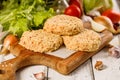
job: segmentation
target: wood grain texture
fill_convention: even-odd
[[[83,64],[76,69],[74,71],[67,75],[63,75],[50,68],[49,67],[48,74],[48,80],[94,80],[93,72],[92,71],[92,66],[90,58],[89,60],[88,60]]]
[[[0,79],[3,80],[14,80],[16,79],[12,77],[14,76],[15,78],[15,72],[19,69],[27,66],[41,64],[49,67],[59,72],[60,73],[65,75],[68,74],[74,70],[84,62],[94,55],[106,45],[113,37],[112,33],[111,33],[108,31],[103,31],[105,32],[101,33],[102,43],[98,51],[89,53],[85,52],[76,52],[67,58],[65,59],[63,59],[59,57],[53,56],[48,54],[38,53],[33,52],[24,48],[18,44],[13,44],[15,45],[11,46],[11,51],[13,54],[17,54],[18,56],[15,58],[1,63],[0,66],[0,70],[4,71],[6,73],[1,73],[0,75]]]

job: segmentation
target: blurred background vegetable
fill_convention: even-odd
[[[107,17],[112,21],[113,25],[113,26],[117,32],[117,30],[120,30],[120,13],[112,9],[109,9],[105,11],[102,13],[102,15]]]
[[[80,0],[70,0],[68,1],[69,5],[66,9],[65,8],[64,14],[77,17],[80,18],[81,18],[82,14],[83,14],[82,9],[82,5],[81,7],[82,3]]]
[[[103,16],[108,16],[106,17],[110,18],[113,23],[117,23],[120,22],[120,13],[114,10],[110,9],[107,10],[102,13]]]
[[[87,15],[89,12],[95,10],[93,11],[99,10],[101,12],[106,11],[104,10],[109,9],[113,7],[113,4],[112,0],[83,0],[84,10]]]
[[[71,5],[67,8],[65,10],[64,14],[77,17],[80,18],[82,15],[80,8],[78,6],[71,4],[73,5]]]
[[[48,18],[54,15],[55,15],[53,8],[48,7],[47,4],[49,3],[46,3],[51,1],[47,0],[46,1],[44,0],[1,0],[0,5],[1,3],[0,14],[0,23],[3,27],[3,30],[6,31],[6,30],[15,35],[19,37],[21,36],[24,31],[29,30],[42,28],[43,26],[44,21]]]
[[[79,7],[80,8],[81,7],[80,4],[80,0],[69,0],[68,4],[69,2],[69,5],[71,5],[73,4]]]

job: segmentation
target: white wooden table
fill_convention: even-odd
[[[63,75],[57,72],[52,69],[45,66],[39,65],[27,67],[22,69],[18,71],[16,77],[17,75],[17,80],[37,80],[35,79],[34,79],[32,74],[42,71],[44,71],[46,76],[45,80],[120,80],[120,58],[117,58],[119,59],[109,56],[108,53],[107,48],[105,48],[92,57],[90,59],[80,66],[78,68],[68,75]],[[105,68],[103,70],[99,71],[94,68],[95,62],[99,60],[102,61],[105,66]],[[115,46],[117,46],[119,44],[117,35],[115,35],[113,40],[109,43]],[[112,1],[114,2],[114,9],[118,11],[119,11],[118,6],[117,7],[116,2]],[[2,58],[2,56],[0,56],[0,61]],[[7,55],[5,58],[8,59]],[[11,57],[13,57],[12,54]]]
[[[68,75],[63,75],[59,73],[52,69],[45,66],[39,65],[27,67],[18,71],[17,74],[17,80],[37,80],[33,78],[33,74],[36,73],[41,72],[41,71],[45,72],[46,76],[46,79],[44,80],[120,80],[120,58],[115,58],[108,55],[108,48],[105,48],[92,57],[90,59],[80,66],[78,68]],[[94,66],[96,62],[97,61],[99,60],[102,61],[105,66],[105,68],[103,70],[99,71],[94,68]],[[119,44],[117,35],[115,35],[113,40],[109,43],[115,46],[117,46]]]
[[[119,59],[112,57],[108,55],[108,52],[106,48],[105,48],[99,52],[90,59],[80,66],[74,71],[70,74],[65,76],[65,75],[60,74],[52,69],[48,68],[44,66],[44,68],[48,78],[46,79],[51,80],[120,80],[120,57]],[[94,68],[94,66],[97,60],[103,61],[103,65],[104,63],[106,67],[103,70],[99,71]],[[119,44],[117,36],[115,36],[113,40],[109,43],[116,46]],[[114,9],[118,11],[119,11],[118,6],[117,7],[116,2],[112,1],[114,2]]]

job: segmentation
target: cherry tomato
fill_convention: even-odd
[[[110,18],[113,23],[117,23],[120,22],[120,13],[117,12],[111,9],[105,11],[101,14],[104,16],[108,16],[106,17]]]
[[[82,14],[81,15],[81,11],[79,7],[75,5],[70,5],[67,9],[66,7],[64,14],[77,17],[80,18]]]

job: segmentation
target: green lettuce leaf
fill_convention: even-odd
[[[33,29],[38,29],[43,28],[44,21],[48,18],[54,15],[54,10],[51,8],[46,6],[45,0],[3,0],[2,3],[3,8],[1,9],[0,10],[0,23],[3,27],[3,30],[6,31],[6,30],[11,32],[12,34],[16,34],[15,35],[20,37],[24,31],[30,30]]]
[[[35,13],[33,16],[34,19],[33,20],[36,27],[41,26],[43,26],[44,21],[48,18],[52,16],[53,13],[54,15],[54,12],[52,8],[50,9],[48,10],[50,11],[47,11],[43,10],[45,11]]]
[[[19,36],[17,37],[21,37],[22,33],[25,31],[29,30],[28,25],[28,20],[24,18],[20,18],[22,19],[18,19],[17,23],[16,20],[13,20],[10,25],[9,28],[8,32],[9,31],[10,33],[14,33],[12,34]]]

